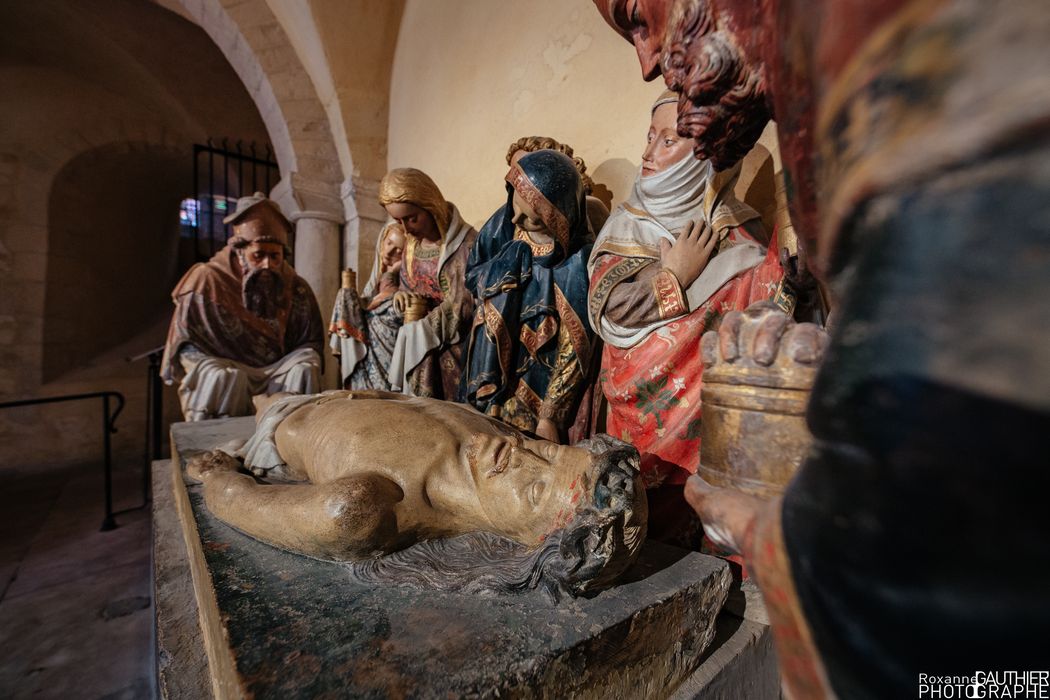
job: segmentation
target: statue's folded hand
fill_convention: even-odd
[[[719,238],[704,220],[696,220],[688,223],[673,244],[665,240],[660,240],[661,258],[662,266],[673,273],[682,287],[687,288],[700,276],[710,260]]]
[[[403,314],[411,298],[412,294],[405,291],[399,291],[393,294],[393,306],[398,312]]]

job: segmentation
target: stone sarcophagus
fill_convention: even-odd
[[[195,455],[250,436],[256,426],[252,417],[173,425],[173,462],[167,478],[155,477],[156,524],[155,545],[160,689],[166,698],[207,694],[217,697],[671,697],[699,668],[716,633],[716,620],[732,584],[728,566],[719,559],[647,542],[634,562],[617,583],[597,593],[555,600],[536,589],[518,595],[466,594],[416,586],[364,582],[345,565],[291,553],[249,537],[216,517],[204,502],[203,486],[187,476],[187,461]],[[169,563],[184,539],[187,564],[182,569]],[[751,647],[765,639],[748,628]]]

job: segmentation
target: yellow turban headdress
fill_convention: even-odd
[[[450,207],[435,183],[426,173],[414,168],[400,168],[389,171],[380,182],[379,203],[384,206],[394,203],[411,203],[423,208],[433,217],[442,240],[445,238],[451,216]]]

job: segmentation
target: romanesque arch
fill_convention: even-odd
[[[342,226],[346,219],[341,190],[345,178],[328,117],[310,78],[283,27],[265,0],[181,0],[183,7],[214,41],[242,81],[257,106],[269,133],[283,178],[271,193],[296,225],[296,268],[314,290],[322,309],[331,309],[339,283]]]

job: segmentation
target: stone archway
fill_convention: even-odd
[[[47,210],[49,255],[44,299],[42,377],[44,384],[62,377],[67,371],[90,364],[93,359],[157,326],[170,315],[170,292],[178,277],[180,233],[178,214],[180,201],[190,194],[192,150],[187,144],[159,146],[146,142],[117,142],[83,152],[65,164],[53,179]]]
[[[318,98],[307,73],[281,25],[265,0],[180,0],[186,11],[212,39],[240,78],[254,101],[267,128],[283,177],[296,179],[294,190],[306,187],[311,195],[330,198],[338,203],[339,188],[344,177],[324,106]]]
[[[50,214],[54,208],[54,184],[60,173],[84,154],[110,149],[150,151],[181,155],[188,164],[192,153],[186,137],[149,120],[118,119],[101,119],[82,123],[74,136],[40,141],[30,159],[24,154],[10,157],[13,164],[11,188],[16,191],[17,205],[10,211],[0,211],[0,223],[4,223],[18,247],[12,251],[0,250],[0,272],[11,272],[6,282],[12,290],[6,296],[11,303],[0,320],[11,318],[17,347],[24,348],[11,367],[19,369],[3,386],[3,392],[18,396],[32,394],[43,384],[62,373],[55,371],[43,371],[48,317],[46,300],[48,284],[56,273],[55,266],[62,253],[52,238]]]
[[[346,220],[346,210],[341,194],[345,177],[328,117],[308,75],[285,31],[265,0],[179,0],[186,11],[214,41],[242,81],[258,108],[271,139],[282,177],[271,193],[296,225],[295,262],[297,271],[311,284],[324,315],[332,308],[339,284],[342,227]],[[329,360],[328,367],[337,366]]]
[[[126,285],[142,278],[116,265],[96,265],[108,286],[104,294],[93,294],[83,284],[84,260],[90,267],[98,251],[111,243],[104,215],[79,220],[77,203],[63,193],[116,193],[109,206],[123,210],[124,242],[134,235],[136,207],[153,206],[163,193],[151,192],[137,201],[144,187],[167,188],[163,201],[191,194],[192,145],[215,135],[261,142],[269,139],[260,114],[223,55],[196,24],[142,0],[80,0],[76,3],[43,3],[21,0],[6,4],[2,34],[9,60],[0,65],[0,112],[4,126],[0,131],[0,395],[4,400],[105,389],[124,392],[128,402],[113,442],[116,455],[141,455],[145,366],[123,361],[161,341],[169,303],[160,297],[160,281],[150,279],[157,316],[143,332],[121,344],[126,332],[146,322],[141,315],[115,330],[105,317],[106,311],[119,318],[124,309],[114,309],[115,289],[134,294]],[[0,463],[7,465],[61,464],[98,457],[98,406],[86,402],[14,409],[0,414]],[[130,188],[131,199],[121,198],[118,181],[127,177],[112,162],[123,152],[147,181]],[[104,154],[94,177],[86,160],[71,182],[57,183],[67,166],[90,153]],[[68,285],[49,307],[48,298],[63,282]],[[155,155],[160,162],[153,169],[137,167]],[[53,237],[53,222],[64,221],[62,235]],[[172,277],[152,268],[169,288]],[[224,97],[216,101],[208,90],[218,90]]]
[[[365,271],[371,265],[372,247],[387,217],[377,200],[379,179],[386,170],[386,146],[390,72],[405,0],[385,0],[382,5],[365,0],[305,0],[301,3],[279,3],[268,0],[154,0],[166,5],[181,5],[184,15],[198,23],[218,46],[245,85],[263,117],[277,156],[283,179],[271,194],[297,223],[296,266],[313,287],[325,312],[337,292],[339,263]]]

